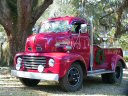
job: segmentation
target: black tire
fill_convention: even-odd
[[[36,86],[40,81],[40,80],[33,79],[23,78],[19,78],[20,82],[24,85],[30,87]]]
[[[117,65],[114,73],[109,73],[100,75],[102,76],[102,81],[106,83],[113,84],[120,84],[122,80],[123,74],[123,70],[122,63],[119,61]]]
[[[80,63],[75,63],[72,65],[71,66],[68,71],[64,77],[60,79],[60,83],[59,81],[61,87],[63,90],[68,92],[69,90],[71,92],[76,91],[82,88],[83,78],[83,71],[80,65],[78,64]]]

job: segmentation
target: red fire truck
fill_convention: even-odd
[[[76,91],[80,89],[82,87],[83,79],[87,77],[88,76],[100,74],[104,83],[113,83],[120,84],[122,79],[123,73],[123,68],[127,68],[125,62],[123,58],[123,53],[121,48],[102,48],[97,45],[99,44],[94,44],[94,39],[92,19],[90,19],[90,22],[86,22],[88,21],[77,17],[73,17],[67,16],[65,17],[51,18],[46,21],[41,23],[37,31],[38,33],[31,36],[27,38],[26,42],[25,51],[23,52],[17,53],[15,57],[14,58],[14,68],[11,72],[12,75],[18,77],[19,79],[22,83],[23,84],[27,86],[35,86],[41,81],[54,81],[59,83],[62,88],[66,91]]]

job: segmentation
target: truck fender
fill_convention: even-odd
[[[114,72],[116,67],[116,66],[119,61],[122,63],[123,68],[127,68],[126,64],[122,56],[118,55],[113,55],[111,59],[111,67]]]
[[[62,60],[60,68],[59,77],[61,78],[66,75],[66,74],[73,63],[74,65],[75,62],[79,62],[83,70],[84,68],[85,70],[84,69],[85,72],[83,73],[86,73],[86,67],[85,63],[86,64],[83,58],[84,57],[79,56],[81,55],[74,56],[72,55],[65,58],[62,58]],[[68,58],[68,59],[67,60],[67,58]]]
[[[19,52],[21,53],[17,53],[14,57],[13,61],[14,67],[16,63],[16,58],[20,56],[23,56],[24,54],[24,52]]]

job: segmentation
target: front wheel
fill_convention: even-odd
[[[102,81],[106,83],[111,83],[120,84],[122,80],[123,74],[123,70],[122,63],[119,61],[117,64],[116,68],[114,73],[109,73],[100,75],[102,76]]]
[[[66,91],[71,91],[71,92],[79,90],[82,86],[83,80],[83,72],[81,66],[80,67],[79,63],[74,63],[73,66],[72,64],[70,68],[64,77],[60,79],[60,85],[62,88],[63,89]]]
[[[30,87],[36,86],[40,81],[40,80],[33,79],[23,78],[19,78],[19,79],[23,85]]]

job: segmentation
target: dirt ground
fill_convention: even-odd
[[[43,82],[39,83],[37,87],[26,87],[21,84],[17,78],[12,77],[8,74],[5,73],[8,73],[8,69],[4,70],[0,69],[0,96],[63,96],[76,96],[93,95],[119,95],[117,96],[123,95],[128,96],[128,69],[126,70],[125,68],[124,73],[123,80],[121,85],[120,86],[118,85],[108,84],[104,84],[101,79],[100,76],[92,77],[88,77],[87,80],[85,80],[83,84],[83,88],[81,90],[74,92],[63,92],[63,91],[60,87],[60,86],[54,83],[47,82]]]

